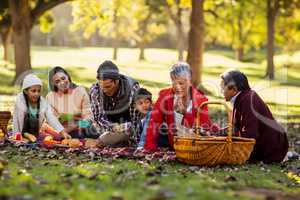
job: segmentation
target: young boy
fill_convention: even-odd
[[[140,113],[142,116],[142,117],[139,124],[138,134],[136,135],[140,135],[140,140],[138,144],[138,148],[142,149],[144,147],[146,134],[147,127],[149,122],[152,109],[152,94],[148,90],[144,88],[140,88],[137,92],[134,99],[135,107]]]

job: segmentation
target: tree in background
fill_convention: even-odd
[[[264,30],[263,26],[260,26],[260,24],[263,24],[263,19],[260,13],[259,6],[260,0],[242,0],[236,1],[232,0],[230,3],[231,16],[227,14],[226,18],[228,18],[231,25],[229,31],[232,35],[232,46],[234,50],[235,48],[236,54],[236,59],[243,62],[245,50],[247,50],[252,47],[261,47],[265,38],[263,34]]]
[[[1,39],[4,51],[4,53],[3,57],[4,61],[8,62],[12,59],[10,55],[11,38],[12,34],[11,20],[8,11],[8,3],[7,1],[3,1],[0,5],[0,31]]]
[[[257,0],[233,0],[227,1],[222,0],[218,1],[210,1],[205,4],[205,10],[214,10],[213,15],[206,15],[205,22],[206,20],[206,40],[211,42],[220,44],[224,46],[229,46],[236,51],[236,59],[241,61],[244,60],[244,55],[249,49],[254,48],[258,49],[262,47],[266,38],[265,35],[264,21],[265,19],[263,13],[264,9],[262,6],[263,1]]]
[[[282,51],[288,54],[288,59],[285,66],[290,67],[290,62],[289,60],[293,52],[294,52],[299,48],[300,44],[300,9],[296,9],[292,12],[288,13],[287,12],[285,16],[278,19],[276,25],[278,34],[276,35],[276,39],[277,43],[282,45],[283,47]]]
[[[270,80],[274,79],[274,42],[275,22],[276,16],[278,13],[280,4],[280,0],[268,0],[266,1],[267,7],[266,9],[267,13],[266,15],[267,19],[267,61],[266,78],[267,76]]]
[[[203,7],[204,3],[205,0],[192,0],[192,10],[190,18],[190,27],[188,43],[188,50],[187,61],[190,65],[193,71],[192,77],[193,83],[197,85],[201,83],[202,70],[203,64],[204,39],[204,11]]]
[[[14,50],[16,69],[15,79],[24,72],[31,69],[30,52],[30,36],[31,30],[36,23],[37,23],[39,18],[47,11],[60,4],[71,0],[21,0],[23,1],[17,0],[2,0],[0,4],[2,8],[4,4],[8,6],[6,10],[9,14],[9,17],[11,22],[10,26],[12,27],[13,35],[14,46]]]
[[[128,0],[116,0],[108,1],[92,0],[88,1],[84,0],[78,0],[73,3],[73,13],[74,20],[71,26],[71,31],[83,30],[84,37],[88,38],[94,33],[98,31],[100,34],[112,39],[113,53],[113,59],[116,60],[118,56],[118,50],[121,41],[129,38],[130,31],[131,27],[131,19],[130,18],[132,6],[132,1]]]
[[[182,19],[183,12],[191,7],[191,0],[165,0],[166,8],[167,12],[172,20],[176,27],[177,43],[178,56],[178,60],[182,61],[183,59],[185,46],[186,38],[184,29]]]
[[[140,52],[139,59],[144,61],[145,57],[144,53],[145,45],[154,39],[165,31],[165,17],[162,17],[162,5],[161,1],[141,0],[132,1],[126,0],[114,0],[109,2],[102,0],[93,0],[88,2],[84,0],[80,0],[73,3],[73,12],[74,20],[70,30],[75,31],[82,30],[84,37],[88,38],[97,31],[100,35],[111,39],[112,45],[114,49],[113,54],[113,59],[117,60],[117,52],[120,45],[121,41],[131,41],[140,48]]]
[[[39,28],[42,33],[48,33],[52,31],[55,26],[55,23],[53,13],[50,11],[48,11],[44,13],[38,20]]]
[[[33,37],[32,43],[33,45],[52,46],[58,46],[81,47],[85,45],[93,45],[95,46],[94,42],[95,33],[90,39],[86,39],[83,37],[81,32],[74,32],[70,31],[68,27],[73,22],[72,9],[72,4],[66,3],[52,9],[50,15],[51,13],[50,20],[50,24],[48,23],[44,25],[40,24],[40,26],[35,28],[32,32],[32,39]],[[42,31],[42,27],[48,27],[51,29],[47,31]],[[48,16],[45,20],[39,20],[43,22],[48,20]]]
[[[140,50],[139,60],[145,60],[144,52],[146,44],[152,41],[159,35],[166,31],[165,27],[166,21],[163,15],[161,3],[159,0],[155,1],[147,0],[137,0],[133,2],[131,13],[132,14],[131,27],[130,32],[131,30],[130,38],[136,43]]]
[[[13,55],[11,46],[12,40],[12,25],[11,16],[9,15],[8,8],[8,1],[6,1],[1,4],[0,5],[1,6],[0,11],[0,31],[2,43],[4,51],[4,54],[3,59],[7,62],[13,62]],[[49,32],[51,31],[54,26],[53,18],[52,14],[50,11],[46,12],[42,15],[42,16],[38,18],[38,22],[37,22],[40,26],[40,31],[44,33]]]
[[[300,7],[300,1],[298,0],[267,0],[266,3],[266,7],[267,29],[267,53],[266,57],[267,62],[266,75],[270,80],[274,79],[275,70],[274,61],[274,45],[275,33],[276,33],[275,29],[276,19],[281,15],[291,15],[296,9]]]

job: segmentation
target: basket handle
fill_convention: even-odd
[[[228,129],[227,134],[231,139],[232,135],[232,121],[231,116],[232,118],[232,113],[231,109],[225,102],[221,101],[207,101],[205,102],[204,102],[199,106],[197,110],[196,123],[196,132],[199,136],[200,134],[200,117],[201,109],[206,105],[211,104],[215,104],[224,105],[225,108],[228,116]]]

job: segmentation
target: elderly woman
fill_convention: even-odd
[[[54,113],[59,119],[65,128],[66,131],[73,137],[77,138],[90,137],[97,138],[97,134],[91,129],[92,125],[92,115],[90,105],[89,96],[84,88],[73,83],[70,76],[66,70],[61,67],[57,66],[52,69],[49,73],[49,85],[51,92],[50,91],[46,97],[48,102],[51,106]]]
[[[196,122],[197,109],[200,105],[202,103],[208,100],[201,91],[199,91],[196,87],[192,85],[191,80],[192,75],[191,70],[188,64],[183,62],[178,63],[173,65],[170,72],[170,75],[172,83],[172,87],[160,91],[158,99],[153,108],[151,115],[149,124],[147,129],[146,138],[144,149],[152,151],[156,150],[159,132],[159,128],[164,121],[168,127],[168,136],[169,146],[173,149],[173,137],[178,129],[191,128],[195,126]],[[208,108],[204,106],[200,116],[200,123],[201,127],[207,130],[211,129],[212,124],[210,119],[208,115]]]

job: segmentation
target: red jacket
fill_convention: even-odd
[[[156,150],[157,146],[158,132],[160,126],[162,122],[166,122],[168,126],[168,137],[170,146],[173,147],[174,124],[174,111],[173,107],[174,97],[173,88],[167,88],[169,89],[164,89],[160,91],[158,99],[155,104],[152,111],[149,124],[147,129],[146,140],[144,148],[151,151]],[[197,109],[200,105],[202,103],[208,100],[203,93],[198,90],[194,87],[192,87],[192,112],[184,114],[183,123],[185,127],[192,128],[196,123],[196,119]],[[202,127],[209,129],[212,124],[208,114],[208,109],[206,105],[202,111],[200,115],[200,123]]]

